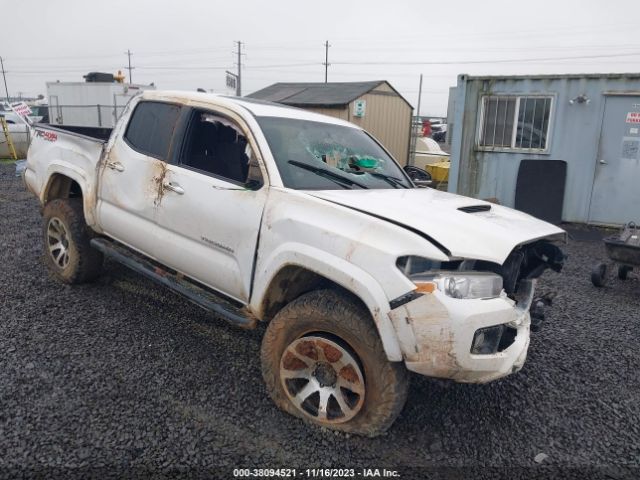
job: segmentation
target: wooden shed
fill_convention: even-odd
[[[401,165],[406,165],[408,160],[410,145],[411,124],[413,108],[386,80],[363,82],[299,83],[277,83],[248,95],[249,97],[302,108],[322,114],[339,118],[353,123],[365,129],[381,142],[385,147]]]

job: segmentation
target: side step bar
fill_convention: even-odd
[[[198,286],[186,280],[155,265],[143,256],[132,251],[111,241],[100,238],[95,238],[90,241],[92,247],[100,251],[106,256],[136,272],[164,286],[185,297],[192,302],[231,323],[246,329],[254,329],[258,321],[243,311],[243,307],[238,307],[224,297],[204,288]]]

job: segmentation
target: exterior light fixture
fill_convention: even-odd
[[[587,96],[586,94],[581,94],[574,98],[570,100],[569,99],[569,104],[573,105],[574,104],[589,104],[591,101]]]

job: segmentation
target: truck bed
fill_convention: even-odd
[[[111,129],[81,127],[79,132],[77,127],[60,128],[48,125],[36,124],[33,128],[33,137],[27,153],[27,161],[24,177],[27,186],[34,194],[38,196],[43,204],[46,200],[46,191],[50,182],[55,182],[55,177],[49,173],[53,170],[82,186],[82,194],[87,198],[95,198],[97,182],[97,168],[105,146],[109,138],[106,134]],[[85,216],[88,224],[92,226],[94,219],[93,208],[87,209],[85,203]]]
[[[99,127],[76,126],[64,125],[55,125],[38,123],[33,127],[48,129],[46,130],[61,131],[68,133],[77,134],[86,137],[99,140],[105,142],[109,139],[113,128]]]

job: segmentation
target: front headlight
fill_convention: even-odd
[[[411,280],[415,283],[419,291],[424,292],[429,291],[429,285],[436,288],[452,298],[465,299],[492,298],[499,296],[503,288],[503,284],[502,277],[496,274],[487,272],[433,272],[433,274],[410,276]]]

